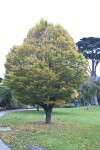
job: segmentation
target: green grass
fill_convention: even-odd
[[[41,110],[38,112],[36,111],[18,112],[6,115],[1,118],[0,119],[0,126],[9,126],[13,129],[11,131],[1,132],[0,133],[0,137],[5,143],[9,145],[9,147],[13,150],[26,150],[32,145],[39,145],[39,146],[47,148],[49,150],[100,150],[100,107],[91,106],[87,112],[86,107],[76,108],[74,108],[54,109],[52,115],[52,122],[54,122],[50,125],[45,125],[44,123],[45,119],[45,115],[43,111]]]

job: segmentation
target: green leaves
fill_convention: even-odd
[[[87,71],[87,63],[84,58],[82,54],[77,53],[77,48],[73,40],[70,36],[66,30],[65,30],[59,25],[54,26],[53,24],[48,24],[47,20],[41,19],[40,23],[38,24],[28,32],[28,34],[24,41],[24,43],[20,46],[14,46],[9,53],[7,57],[7,61],[5,65],[6,69],[6,73],[4,82],[5,84],[12,93],[22,102],[29,104],[39,104],[49,102],[50,105],[51,103],[51,99],[53,99],[53,103],[58,100],[65,100],[70,99],[75,89],[79,88],[81,86],[88,76]]]

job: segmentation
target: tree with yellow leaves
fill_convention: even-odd
[[[28,104],[36,104],[42,106],[46,114],[46,124],[50,124],[51,122],[51,116],[52,110],[55,104],[57,105],[57,104],[62,106],[66,105],[66,101],[70,99],[72,97],[74,97],[74,93],[76,94],[75,89],[78,89],[84,82],[87,78],[88,76],[87,72],[88,68],[88,64],[85,59],[83,55],[77,52],[77,48],[73,40],[65,29],[64,29],[59,25],[54,26],[54,25],[47,22],[47,20],[41,19],[38,25],[37,23],[34,28],[30,29],[28,33],[26,38],[24,39],[24,43],[20,46],[14,46],[10,51],[7,56],[5,67],[6,67],[6,72],[5,76],[4,83],[12,93],[14,95],[23,103]]]

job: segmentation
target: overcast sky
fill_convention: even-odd
[[[93,36],[94,37],[100,37],[100,0],[0,0],[0,77],[3,77],[5,71],[4,66],[6,55],[7,55],[9,50],[14,46],[12,45],[18,45],[22,44],[23,41],[27,34],[27,33],[31,27],[35,26],[35,24],[39,22],[41,18],[47,19],[48,21],[49,22],[62,25],[69,33],[73,38],[75,42],[79,41],[81,38]],[[100,66],[99,64],[97,71],[97,75],[100,75]]]

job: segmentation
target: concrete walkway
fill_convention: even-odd
[[[25,111],[32,110],[36,110],[34,109],[14,109],[16,110],[11,110],[1,111],[0,113],[0,117],[1,117],[7,114],[20,111]]]
[[[15,109],[17,110],[13,110],[1,111],[0,113],[0,117],[1,117],[7,114],[20,111],[32,110],[34,109]],[[11,150],[4,142],[0,139],[0,150]]]
[[[0,138],[0,150],[12,150],[6,145],[5,144]]]

